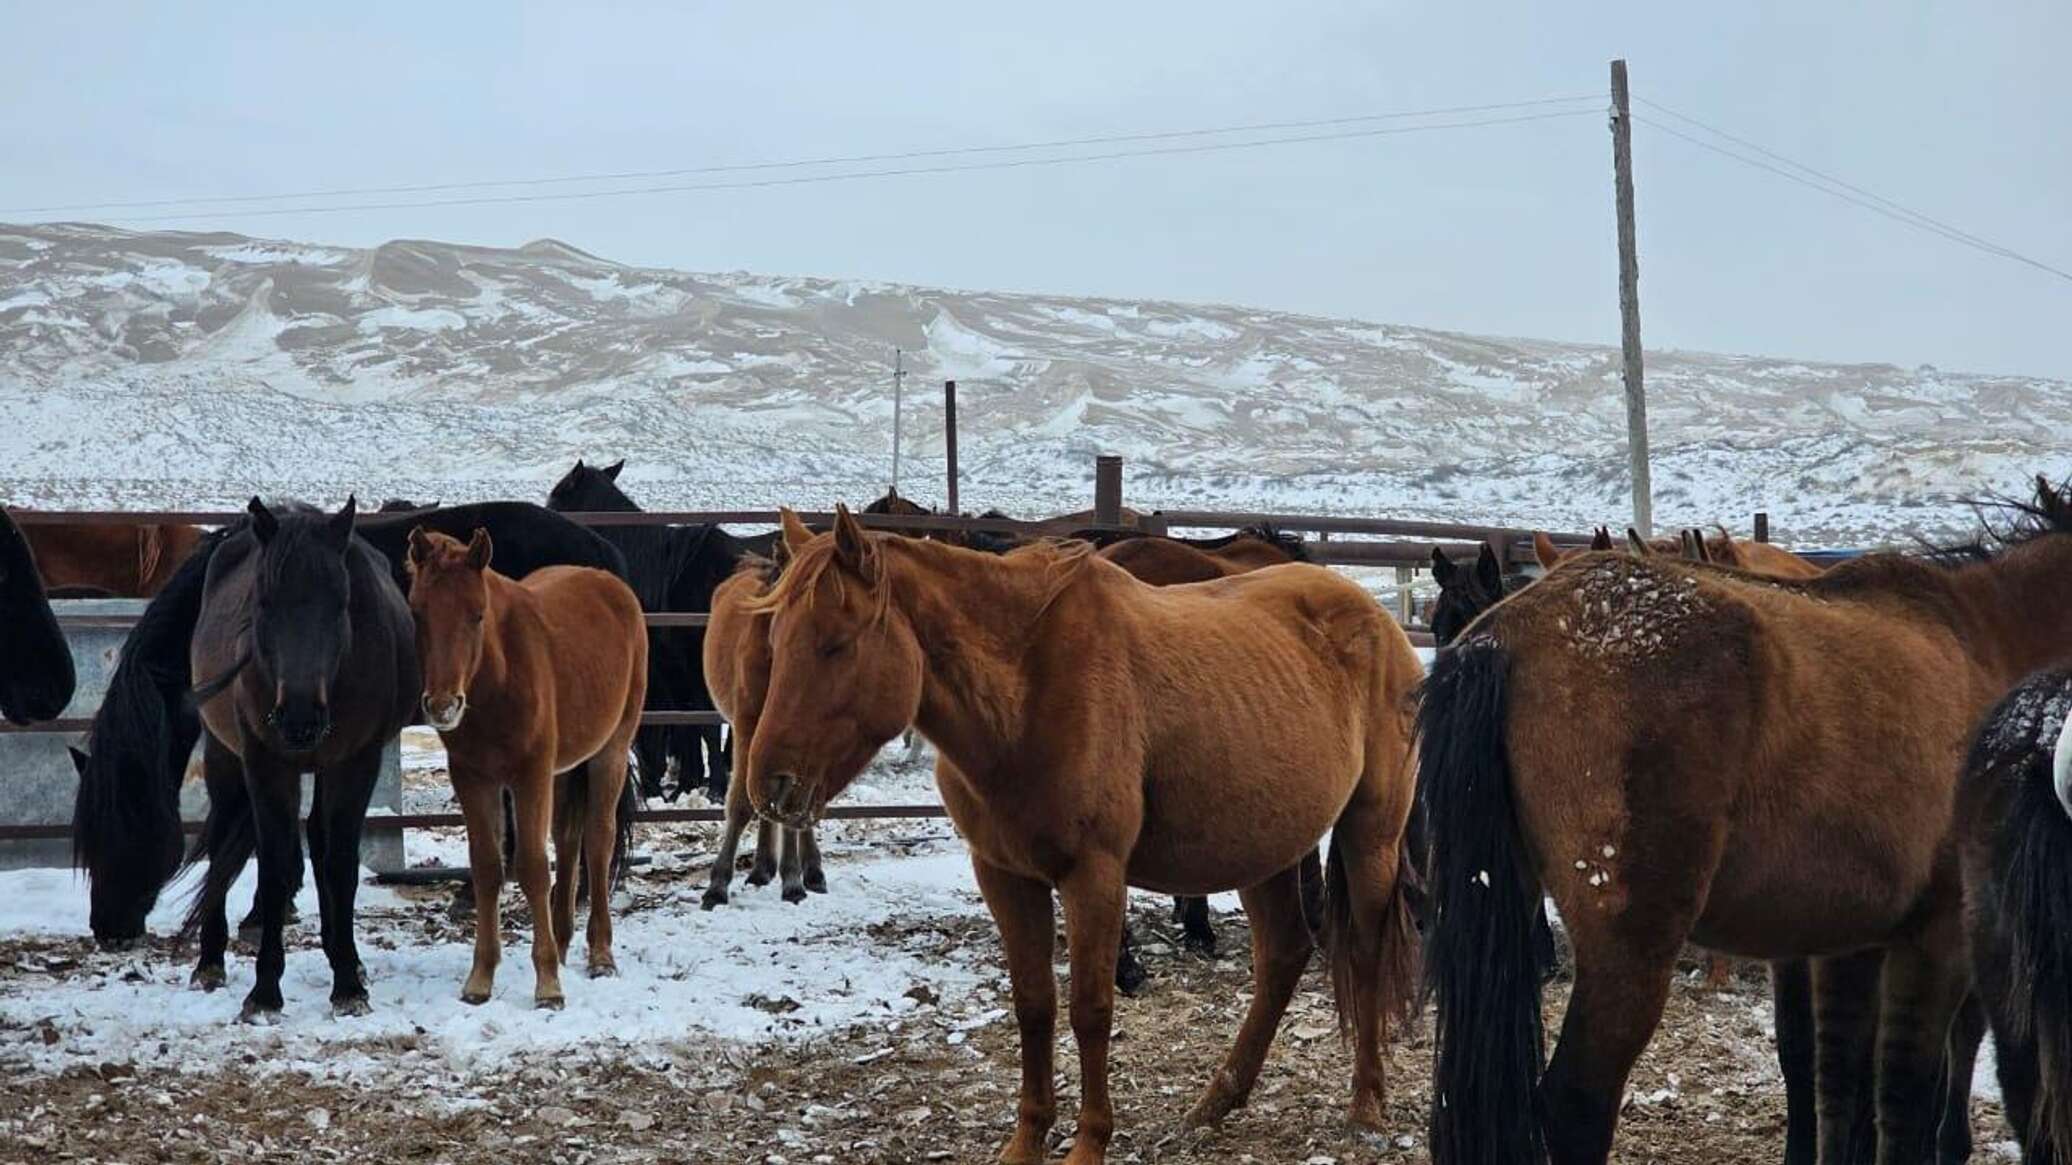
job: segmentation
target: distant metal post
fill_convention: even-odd
[[[1768,543],[1770,539],[1770,525],[1768,512],[1759,511],[1754,514],[1754,540],[1759,543]]]
[[[1117,455],[1098,455],[1096,461],[1094,519],[1096,526],[1119,526],[1122,522],[1122,458]]]
[[[960,514],[959,497],[958,439],[956,401],[956,381],[947,379],[944,383],[944,402],[947,490],[947,512],[952,515]]]
[[[1611,61],[1612,134],[1614,148],[1617,237],[1619,253],[1619,295],[1622,330],[1623,376],[1627,408],[1633,523],[1644,537],[1652,537],[1652,502],[1637,286],[1637,253],[1631,149],[1631,120],[1626,62],[1622,59]]]

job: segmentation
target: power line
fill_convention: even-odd
[[[792,160],[495,180],[317,190],[268,194],[189,197],[147,200],[65,204],[0,209],[0,215],[40,214],[94,210],[159,208],[207,204],[242,204],[307,199],[434,193],[507,187],[636,180],[917,160],[932,158],[1157,141],[1245,133],[1309,129],[1426,117],[1435,117],[1602,101],[1598,95],[1583,94],[1522,101],[1367,114],[1321,119],[1257,123],[1157,132],[1144,132],[997,145],[955,147]]]
[[[1772,174],[1908,226],[1989,255],[2008,259],[2072,282],[2072,273],[1979,237],[1757,145],[1721,131],[1642,98],[1647,105],[1784,164],[1779,166],[1732,150],[1655,120],[1634,114],[1635,121],[1696,146]]]
[[[144,216],[117,216],[111,221],[141,223],[219,219],[228,214],[251,217],[565,201],[671,193],[780,187],[889,177],[927,175],[1088,163],[1124,159],[1213,153],[1283,145],[1372,138],[1445,130],[1519,124],[1600,114],[1597,109],[1578,109],[1496,118],[1316,134],[1050,157],[884,169],[718,183],[670,184],[607,190],[485,196],[430,200],[343,204]]]

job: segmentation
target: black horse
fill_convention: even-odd
[[[596,531],[623,553],[627,577],[646,612],[702,613],[709,610],[713,591],[731,574],[747,553],[769,558],[776,535],[740,539],[714,524],[605,526]],[[644,794],[672,799],[694,784],[704,783],[709,799],[723,803],[731,770],[731,750],[717,725],[643,727],[636,736],[635,751]],[[702,672],[703,631],[697,627],[650,630],[649,708],[711,712],[713,706]],[[579,460],[550,490],[548,508],[562,512],[640,512],[640,507],[616,485],[625,461],[594,468]],[[677,761],[678,777],[674,790],[664,787],[669,759]]]
[[[208,535],[145,610],[126,640],[89,737],[90,754],[74,755],[81,772],[74,813],[74,861],[92,880],[91,928],[103,945],[121,946],[143,935],[146,917],[181,862],[177,795],[190,757],[203,730],[190,690],[195,678],[189,656],[208,574],[220,544],[249,525],[251,518]],[[498,542],[499,568],[517,578],[547,565],[587,565],[625,576],[624,561],[615,548],[585,528],[539,506],[517,502],[498,502],[358,518],[358,540],[381,555],[389,581],[403,587],[408,531],[418,525],[464,537],[479,525]],[[193,861],[209,854],[204,840],[188,857]],[[258,925],[264,915],[256,906],[248,924]],[[622,805],[622,823],[633,817]]]
[[[1965,885],[1966,921],[1975,988],[1990,1021],[2006,1115],[2029,1165],[2072,1163],[2072,732],[2072,671],[2053,671],[2034,676],[2008,694],[1985,721],[1972,746],[1959,787],[1957,825]]]
[[[0,713],[0,718],[21,725],[56,719],[72,699],[77,679],[69,647],[54,616],[27,540],[4,510],[0,508],[0,646]]]

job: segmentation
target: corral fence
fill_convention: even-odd
[[[1168,510],[1139,514],[1123,508],[1120,458],[1102,456],[1096,462],[1094,507],[1087,511],[1034,520],[936,515],[855,514],[866,527],[912,535],[981,533],[1036,538],[1085,531],[1131,531],[1149,534],[1230,531],[1263,524],[1300,537],[1310,560],[1326,566],[1394,569],[1395,600],[1386,604],[1417,646],[1431,646],[1430,630],[1417,624],[1412,594],[1435,549],[1457,561],[1470,562],[1487,542],[1509,570],[1536,570],[1531,529],[1467,523],[1270,512]],[[11,511],[18,524],[142,525],[149,524],[225,525],[245,517],[243,511]],[[569,513],[568,518],[591,527],[709,524],[771,528],[780,522],[778,510],[754,510]],[[54,600],[53,605],[68,632],[126,633],[138,616],[94,610],[106,603]],[[920,819],[946,816],[939,803],[829,807],[831,819]],[[461,814],[388,812],[369,815],[369,833],[463,826]],[[49,820],[9,821],[0,813],[0,843],[48,843],[70,837],[70,824]],[[0,757],[8,735],[79,736],[91,726],[91,716],[75,716],[27,727],[0,723]],[[643,725],[715,726],[725,722],[717,711],[650,709],[642,717]],[[655,823],[715,823],[725,819],[721,807],[644,809],[640,820]],[[695,629],[706,625],[705,612],[651,612],[645,618],[650,629]],[[1548,532],[1558,547],[1586,546],[1589,535]],[[809,526],[833,522],[833,513],[799,512]],[[1807,552],[1824,565],[1856,551]],[[422,878],[426,870],[376,870],[380,874]],[[1767,515],[1756,514],[1756,539],[1767,540]],[[187,821],[187,832],[199,832],[200,821]]]

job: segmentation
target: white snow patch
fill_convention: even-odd
[[[386,328],[437,331],[464,329],[468,322],[458,311],[437,308],[417,309],[392,306],[367,313],[358,321],[358,330],[363,334],[372,335]]]

